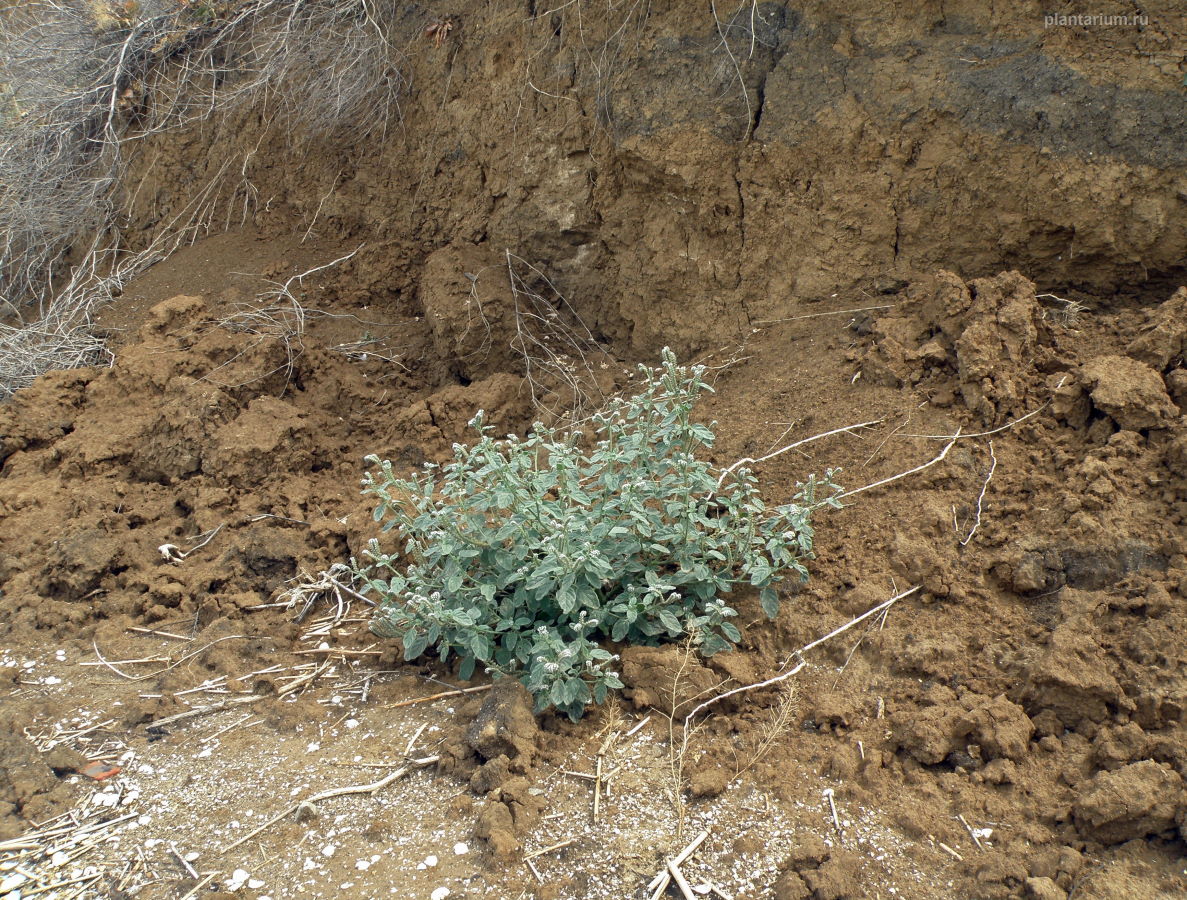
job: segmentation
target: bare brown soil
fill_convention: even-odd
[[[578,32],[577,6],[547,15],[458,4],[456,29],[442,48],[418,37],[428,13],[406,8],[413,85],[401,133],[380,149],[284,144],[259,123],[148,142],[130,213],[144,233],[219,161],[254,146],[251,204],[229,187],[226,207],[246,210],[236,226],[160,262],[102,314],[116,354],[111,367],[50,373],[0,409],[0,881],[9,876],[3,844],[70,810],[128,817],[63,872],[86,877],[84,897],[406,897],[641,897],[666,858],[707,829],[688,879],[743,898],[1161,898],[1187,895],[1182,829],[1187,829],[1187,543],[1187,401],[1184,177],[1182,19],[1152,11],[1145,31],[1045,30],[1037,7],[950,4],[900,18],[875,4],[728,11],[735,70],[705,9],[596,14]],[[511,686],[404,707],[457,682],[453,672],[369,635],[361,600],[280,606],[287,588],[362,551],[376,529],[356,488],[369,452],[408,468],[445,457],[479,407],[500,432],[525,432],[541,409],[571,402],[517,352],[515,278],[552,304],[567,329],[582,323],[599,392],[615,391],[665,343],[713,367],[716,391],[699,413],[718,424],[720,465],[851,424],[877,424],[805,445],[756,467],[767,496],[786,501],[797,479],[835,465],[850,490],[946,458],[820,516],[812,579],[768,623],[753,597],[740,597],[745,637],[737,651],[702,662],[675,648],[624,651],[625,693],[577,724],[531,711]],[[813,653],[790,691],[755,691],[717,704],[676,757],[689,698],[770,678],[796,649],[902,590],[919,592]],[[310,794],[381,779],[406,758],[439,757],[376,791],[307,805],[239,842]],[[594,821],[591,779],[599,753],[610,778]],[[100,784],[76,772],[97,757],[123,770]]]

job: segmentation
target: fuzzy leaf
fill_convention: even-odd
[[[762,589],[760,593],[760,602],[763,609],[769,619],[774,619],[777,615],[780,604],[777,592],[773,587],[767,586]]]

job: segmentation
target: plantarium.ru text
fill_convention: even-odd
[[[554,706],[576,720],[590,701],[601,702],[609,689],[622,687],[612,666],[616,657],[598,641],[648,645],[689,635],[707,656],[740,640],[733,609],[720,597],[742,582],[759,589],[763,609],[773,618],[779,605],[775,585],[790,573],[806,580],[813,539],[811,511],[825,505],[839,506],[832,471],[799,484],[792,504],[766,508],[751,473],[742,467],[721,475],[696,454],[714,444],[713,428],[691,420],[697,395],[708,390],[703,367],[684,368],[666,348],[660,368],[639,367],[646,387],[633,398],[616,400],[586,421],[594,439],[575,427],[564,431],[537,424],[527,438],[494,439],[480,411],[471,423],[480,436],[472,446],[455,445],[453,461],[407,478],[396,477],[390,462],[367,458],[377,468],[364,478],[364,493],[378,497],[375,519],[404,538],[402,552],[388,554],[373,540],[363,578],[381,605],[371,629],[382,636],[401,637],[406,657],[413,660],[433,645],[444,661],[455,651],[461,659],[460,676],[468,680],[479,663],[496,675],[515,675],[535,695],[538,711]]]

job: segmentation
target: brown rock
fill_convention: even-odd
[[[1116,769],[1130,762],[1144,758],[1147,736],[1141,727],[1135,721],[1122,726],[1102,728],[1093,742],[1093,761],[1101,768],[1109,770]]]
[[[991,761],[980,770],[980,775],[985,782],[998,785],[1006,785],[1015,783],[1017,779],[1017,769],[1015,763],[1009,759],[999,758]]]
[[[1026,897],[1036,900],[1066,900],[1067,894],[1055,881],[1048,877],[1032,877],[1026,879]]]
[[[1007,699],[1003,694],[979,704],[969,711],[961,728],[981,747],[986,759],[1001,757],[1020,761],[1028,751],[1029,743],[1035,729],[1034,725],[1021,707]]]
[[[1164,377],[1170,396],[1182,412],[1187,412],[1187,369],[1179,368],[1173,370]]]
[[[514,856],[520,849],[520,844],[516,837],[512,813],[506,804],[499,802],[490,802],[480,814],[476,822],[475,835],[487,841],[489,847],[496,856],[505,860]]]
[[[1127,354],[1162,372],[1174,358],[1182,356],[1187,345],[1187,288],[1180,287],[1171,297],[1157,308],[1141,334],[1130,343],[1127,349]]]
[[[478,794],[486,794],[501,787],[511,776],[510,771],[510,761],[506,755],[499,755],[490,760],[475,771],[470,780],[470,789]]]
[[[861,871],[861,858],[855,854],[847,851],[836,851],[831,858],[816,869],[802,873],[803,882],[811,889],[814,900],[844,900],[863,896],[860,879]]]
[[[1145,759],[1110,772],[1101,772],[1093,777],[1072,811],[1076,824],[1085,835],[1104,844],[1115,844],[1160,833],[1172,827],[1183,798],[1183,781],[1179,774],[1167,766]]]
[[[69,747],[60,745],[45,754],[45,763],[57,774],[77,772],[87,761],[87,756]]]
[[[689,781],[689,787],[693,797],[710,797],[719,795],[727,788],[731,780],[730,773],[720,766],[716,765],[711,765],[693,772]]]
[[[936,765],[944,761],[949,754],[962,746],[962,737],[967,731],[964,710],[957,706],[933,706],[928,708],[897,711],[890,716],[892,739],[896,747],[905,751],[917,761],[926,765]]]
[[[497,681],[480,708],[478,715],[466,730],[465,741],[482,759],[490,760],[502,755],[510,760],[512,769],[523,771],[529,765],[535,752],[539,729],[533,711],[532,699],[524,686],[514,679],[507,678]]]
[[[1112,667],[1106,654],[1086,631],[1084,622],[1070,620],[1057,627],[1043,655],[1028,669],[1023,690],[1024,701],[1053,715],[1065,726],[1074,728],[1084,721],[1102,722],[1112,710],[1128,708],[1130,704],[1116,679],[1111,673]]]
[[[811,895],[811,891],[799,874],[794,871],[786,871],[779,876],[774,885],[774,892],[775,900],[806,900]]]
[[[1043,590],[1048,586],[1049,576],[1040,554],[1028,553],[1014,567],[1012,581],[1012,587],[1015,592],[1021,594],[1035,593]]]
[[[1105,356],[1093,360],[1081,367],[1080,375],[1090,389],[1090,396],[1094,406],[1115,420],[1122,429],[1131,430],[1164,427],[1179,415],[1178,409],[1171,400],[1160,375],[1148,365],[1128,357],[1116,356]]]
[[[808,832],[794,835],[784,859],[784,867],[799,869],[818,866],[830,857],[832,851],[822,838],[813,833]]]
[[[692,707],[693,701],[707,698],[720,681],[717,675],[687,651],[675,646],[660,647],[629,647],[622,651],[622,680],[625,686],[625,696],[633,701],[636,708],[654,707],[666,715],[687,713]]]

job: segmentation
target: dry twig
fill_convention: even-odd
[[[362,794],[376,794],[385,787],[398,780],[417,768],[422,768],[437,763],[440,759],[439,754],[417,759],[409,758],[406,764],[373,783],[331,789],[315,794],[290,806],[257,828],[223,848],[223,853],[231,851],[269,828],[306,804],[314,804],[338,797]],[[422,725],[409,742],[405,755],[409,757],[416,742],[426,726]]]

